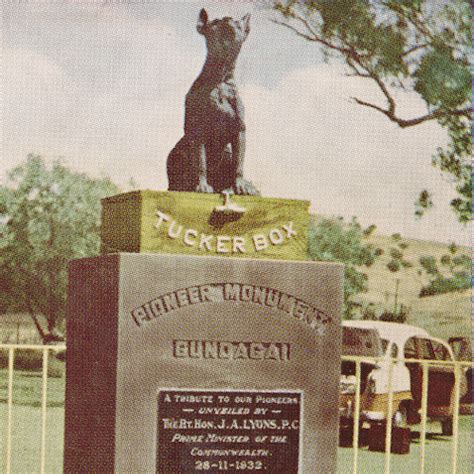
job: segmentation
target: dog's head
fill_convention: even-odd
[[[247,37],[250,30],[250,14],[245,15],[241,20],[235,20],[230,17],[225,17],[221,19],[216,19],[212,21],[208,22],[208,15],[205,9],[201,9],[197,25],[197,31],[201,34],[205,36],[208,50],[210,55],[218,59],[226,59],[238,54],[244,41]]]

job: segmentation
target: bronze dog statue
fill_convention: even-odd
[[[184,135],[169,154],[167,162],[167,168],[170,191],[191,191],[209,193],[227,191],[242,195],[252,195],[259,194],[254,186],[243,178],[243,166],[246,140],[245,135],[244,108],[238,93],[234,78],[234,69],[239,52],[250,30],[248,13],[239,22],[229,17],[208,21],[208,13],[203,8],[198,16],[197,31],[205,37],[208,51],[206,61],[200,74],[186,95]]]

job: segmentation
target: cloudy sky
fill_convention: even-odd
[[[125,2],[76,0],[68,2],[2,2],[3,62],[3,139],[0,166],[0,180],[12,166],[23,161],[29,152],[38,153],[50,159],[61,157],[72,168],[94,175],[106,175],[124,186],[132,177],[142,189],[167,189],[165,162],[168,154],[182,134],[185,94],[202,67],[206,53],[204,40],[195,29],[199,9],[204,6],[211,17],[252,15],[250,35],[242,50],[235,75],[245,104],[248,136],[245,176],[259,186],[263,195],[311,200],[314,212],[325,215],[358,216],[363,224],[376,224],[383,233],[399,232],[408,237],[468,244],[470,230],[458,224],[447,203],[453,197],[451,185],[431,165],[431,154],[448,139],[436,122],[401,130],[377,112],[352,103],[349,98],[355,96],[384,104],[378,91],[362,80],[346,77],[341,66],[324,64],[317,46],[301,39],[269,21],[269,14],[256,9],[250,1],[141,1]],[[414,219],[414,201],[422,188],[433,190],[436,208],[422,220]],[[411,117],[423,111],[423,105],[414,96],[400,95],[402,116]]]

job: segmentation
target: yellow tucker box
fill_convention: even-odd
[[[212,194],[144,190],[126,193],[102,199],[102,224],[101,231],[102,253],[132,252],[137,253],[163,253],[280,259],[291,260],[307,260],[309,213],[309,201],[268,198],[257,196],[227,196]]]

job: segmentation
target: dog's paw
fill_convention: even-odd
[[[208,184],[206,180],[200,180],[199,184],[198,185],[195,190],[195,192],[202,193],[214,193],[214,191],[213,187]]]
[[[261,194],[259,192],[252,183],[248,181],[243,178],[236,178],[234,189],[235,189],[235,194],[240,195],[257,195]]]

